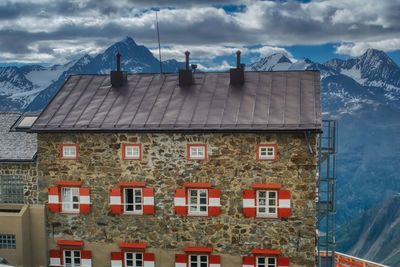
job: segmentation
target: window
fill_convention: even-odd
[[[62,202],[62,212],[79,212],[80,197],[79,196],[79,188],[77,187],[63,187],[61,188]]]
[[[23,191],[24,186],[23,181],[23,177],[21,176],[0,176],[0,203],[24,203],[24,195]]]
[[[143,193],[141,188],[124,188],[124,213],[142,214],[143,204]]]
[[[80,250],[64,250],[64,266],[67,267],[76,267],[81,266],[81,254]]]
[[[77,159],[78,155],[78,153],[77,144],[63,144],[61,145],[60,146],[61,154],[60,158],[63,159]]]
[[[257,150],[257,160],[276,160],[277,147],[276,144],[266,144],[264,145],[258,145]]]
[[[142,156],[141,145],[142,144],[123,144],[123,159],[126,160],[140,160]]]
[[[207,208],[208,210],[208,189],[190,189],[188,190],[189,196],[189,200],[188,198],[189,206],[189,214],[192,215],[207,215],[208,213]]]
[[[142,267],[143,265],[143,254],[141,253],[126,252],[125,255],[125,267]]]
[[[257,216],[262,217],[277,217],[277,191],[263,190],[257,190]]]
[[[187,151],[188,149],[188,154],[187,158],[190,160],[206,160],[207,158],[207,145],[205,144],[188,144]]]
[[[15,235],[11,234],[0,234],[0,249],[15,249],[16,247],[16,239]]]
[[[189,267],[208,267],[208,255],[189,255]]]
[[[256,267],[276,267],[276,258],[274,257],[257,257],[257,263]]]

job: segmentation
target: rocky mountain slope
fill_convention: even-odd
[[[344,225],[338,230],[337,235],[339,241],[337,245],[338,251],[344,251],[349,254],[374,261],[383,263],[393,267],[400,266],[400,192],[391,196],[381,203],[370,209],[357,218]]]
[[[159,72],[160,65],[158,61],[146,47],[136,44],[132,38],[127,37],[111,46],[102,53],[93,57],[86,55],[79,59],[70,62],[64,65],[55,65],[50,67],[46,67],[38,65],[29,65],[21,67],[0,67],[0,111],[20,111],[25,109],[29,111],[36,111],[41,110],[55,93],[69,75],[78,73],[83,74],[98,74],[109,73],[110,69],[115,69],[115,55],[118,50],[122,55],[122,69],[131,72],[152,73]],[[175,60],[169,60],[162,63],[164,72],[175,72],[180,68],[181,64]]]

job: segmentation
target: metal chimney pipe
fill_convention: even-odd
[[[190,66],[189,65],[189,57],[190,53],[191,52],[187,51],[185,53],[185,64],[186,70],[189,70]]]
[[[122,70],[121,69],[121,61],[120,63],[121,59],[121,54],[118,52],[116,55],[117,70],[118,71]]]
[[[239,49],[236,53],[237,57],[237,67],[238,69],[241,68],[240,58],[241,52]]]

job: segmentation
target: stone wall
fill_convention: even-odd
[[[39,193],[38,186],[38,181],[37,162],[0,162],[0,176],[19,176],[23,177],[24,185],[24,204],[38,204],[38,197]]]
[[[40,181],[40,202],[47,203],[47,187],[52,185],[56,180],[83,180],[83,186],[91,188],[91,213],[87,215],[48,214],[48,232],[51,239],[82,239],[88,242],[115,244],[119,241],[147,242],[149,248],[161,249],[168,251],[181,251],[184,245],[199,246],[212,246],[216,253],[233,256],[248,255],[252,248],[262,248],[281,249],[284,255],[290,258],[294,266],[313,266],[315,246],[315,200],[316,178],[316,156],[309,154],[304,134],[190,134],[116,134],[88,133],[74,134],[38,134],[38,165],[41,172]],[[245,218],[242,213],[242,190],[250,189],[253,182],[262,183],[279,183],[292,192],[292,207],[293,215],[287,220]],[[181,217],[174,215],[173,202],[174,190],[181,187],[185,181],[196,182],[210,182],[217,188],[221,189],[222,214],[217,217]],[[109,212],[109,190],[121,181],[145,181],[147,186],[155,188],[156,216],[144,216],[114,215]],[[186,156],[186,147],[188,143],[208,143],[209,159],[206,161],[187,161]],[[256,161],[256,146],[260,143],[278,143],[278,160],[273,162],[267,161]],[[122,161],[121,143],[141,143],[143,148],[143,159],[139,161]],[[59,147],[60,143],[79,143],[79,160],[59,160]],[[315,152],[316,138],[311,138],[311,144]]]

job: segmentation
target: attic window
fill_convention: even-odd
[[[257,146],[257,152],[256,156],[257,160],[276,160],[277,158],[277,145],[275,144],[260,144],[258,145]]]
[[[188,144],[187,147],[187,159],[190,160],[207,160],[207,145],[205,144]]]
[[[25,116],[19,123],[17,127],[15,128],[30,128],[36,120],[37,118],[37,116]]]
[[[78,145],[76,144],[61,144],[60,147],[60,159],[68,159],[73,160],[78,158]]]
[[[141,160],[142,156],[142,149],[141,144],[123,144],[122,146],[123,160]]]

